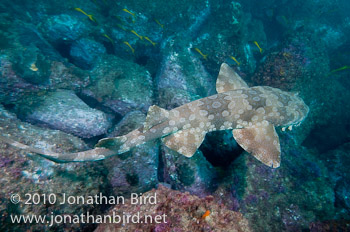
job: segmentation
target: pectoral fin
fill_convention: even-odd
[[[181,154],[187,157],[192,157],[203,141],[205,136],[205,134],[201,132],[197,132],[192,129],[185,129],[187,130],[182,130],[170,135],[163,138],[162,139],[163,143],[169,148],[176,151]]]
[[[153,106],[150,106],[148,111],[144,125],[144,132],[148,130],[153,127],[153,126],[163,122],[166,121],[169,115],[169,112],[166,110],[155,105],[151,105]]]
[[[274,128],[274,126],[266,122],[261,126],[255,126],[247,128],[241,129],[237,129],[233,130],[233,135],[238,144],[245,150],[253,155],[257,159],[266,165],[271,167],[276,168],[280,166],[280,147],[279,138]]]
[[[216,85],[216,89],[218,93],[220,93],[238,89],[247,88],[248,88],[248,86],[244,80],[231,68],[225,63],[224,62],[221,66],[219,74],[217,80]]]

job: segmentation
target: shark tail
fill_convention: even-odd
[[[116,152],[112,150],[104,148],[95,148],[90,150],[73,153],[58,153],[45,150],[32,147],[3,136],[0,135],[0,141],[2,141],[12,146],[26,151],[29,152],[35,153],[45,158],[58,163],[75,162],[92,161],[101,160],[116,154]]]

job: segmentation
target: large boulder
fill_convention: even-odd
[[[60,43],[64,41],[71,42],[76,40],[84,36],[88,33],[91,28],[88,23],[81,19],[81,18],[66,14],[61,14],[59,15],[49,16],[40,27],[41,31],[45,36],[51,43]]]
[[[160,106],[169,109],[171,109],[199,98],[211,95],[215,93],[215,79],[205,70],[204,66],[198,57],[194,56],[190,50],[184,48],[179,54],[170,48],[169,54],[165,56],[159,73],[156,79],[157,89],[158,89]]]
[[[53,215],[62,215],[66,214],[75,215],[85,214],[88,211],[95,214],[102,214],[106,205],[96,204],[60,204],[63,199],[63,192],[67,196],[76,196],[87,195],[92,196],[102,194],[107,196],[110,194],[106,190],[108,186],[108,181],[103,173],[104,168],[101,162],[58,164],[41,157],[37,155],[11,146],[5,143],[0,140],[0,183],[2,187],[0,190],[0,214],[2,215],[0,219],[0,231],[64,231],[91,230],[94,225],[81,223],[73,224],[53,224],[50,228],[49,224],[11,223],[10,215],[39,215],[49,217]],[[1,105],[0,110],[0,121],[1,135],[23,143],[39,149],[49,150],[57,152],[75,152],[88,149],[88,147],[81,139],[57,130],[44,129],[18,120],[14,114],[8,113]],[[57,199],[55,204],[44,203],[44,198],[41,198],[40,204],[25,204],[25,200],[29,197],[24,194],[39,194],[48,198],[50,194],[56,195]],[[22,201],[17,204],[11,203],[10,198],[11,194],[17,194],[21,197]]]
[[[67,90],[58,90],[42,96],[36,96],[20,105],[19,106],[19,114],[26,120],[30,122],[46,126],[50,128],[62,130],[63,131],[84,138],[89,138],[101,135],[106,133],[108,128],[112,125],[106,114],[101,111],[91,108],[72,92]]]
[[[102,54],[106,53],[106,48],[100,43],[90,39],[85,38],[81,38],[83,39],[78,40],[73,43],[71,47],[70,54],[73,63],[77,66],[83,69],[89,69],[93,68],[95,64]]]
[[[147,70],[138,64],[121,59],[110,55],[105,55],[91,72],[91,77],[93,82],[88,88],[83,91],[83,94],[94,98],[117,113],[123,116],[129,112],[136,110],[141,110],[142,112],[146,112],[153,101],[153,91],[152,78]]]
[[[160,179],[166,183],[171,185],[172,188],[183,191],[187,191],[195,195],[202,197],[209,195],[216,189],[217,183],[215,182],[216,172],[212,165],[208,162],[201,151],[199,150],[195,153],[193,157],[189,158],[182,155],[170,149],[163,145],[161,147],[162,163],[162,168],[160,171],[161,174]]]

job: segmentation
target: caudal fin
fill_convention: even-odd
[[[30,152],[35,153],[45,158],[58,163],[73,162],[93,161],[100,160],[104,159],[108,157],[116,154],[116,152],[115,151],[104,148],[97,148],[85,151],[73,153],[57,153],[45,150],[32,147],[18,142],[9,138],[0,135],[0,141],[2,141],[14,147]]]

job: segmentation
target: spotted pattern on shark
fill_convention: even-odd
[[[302,99],[295,94],[282,91],[282,90],[266,86],[249,87],[236,72],[224,63],[221,67],[216,84],[217,94],[188,103],[168,111],[155,105],[150,107],[145,122],[143,126],[123,136],[101,139],[94,149],[77,153],[61,154],[54,153],[54,161],[86,161],[103,159],[116,154],[120,154],[153,139],[161,138],[162,142],[168,147],[187,157],[193,156],[205,138],[206,133],[221,130],[232,130],[233,136],[241,147],[263,163],[271,167],[276,168],[280,166],[280,156],[281,150],[278,136],[275,130],[275,126],[284,126],[299,125],[307,116],[309,109]],[[35,148],[35,152],[43,155],[48,159],[49,154]]]

